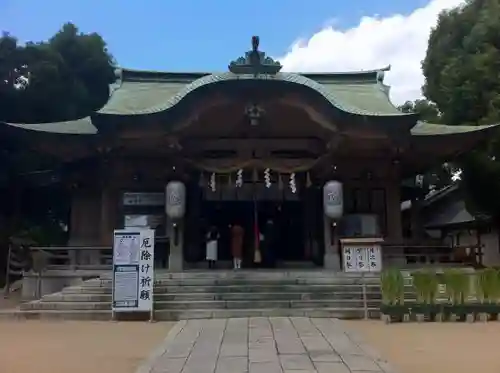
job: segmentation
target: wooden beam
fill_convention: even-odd
[[[267,139],[257,138],[233,138],[213,139],[191,138],[182,141],[184,148],[198,151],[217,150],[235,150],[258,149],[265,149],[270,151],[283,149],[290,150],[307,150],[312,151],[315,153],[323,153],[325,148],[324,142],[318,139],[298,139],[276,138]]]

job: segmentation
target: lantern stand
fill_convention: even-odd
[[[338,237],[337,225],[343,214],[343,189],[342,185],[339,181],[331,180],[324,185],[323,190],[324,227],[325,240],[324,265],[324,269],[341,270],[341,252]]]
[[[183,268],[184,257],[183,242],[183,230],[186,205],[186,186],[180,181],[170,181],[166,187],[166,202],[165,206],[166,210],[166,214],[171,221],[168,225],[169,235],[169,252],[168,271],[181,271]]]

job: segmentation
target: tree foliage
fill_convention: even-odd
[[[447,163],[428,171],[424,176],[423,183],[423,187],[421,191],[421,195],[425,195],[431,190],[438,190],[443,188],[452,182],[452,176],[454,168],[451,164]],[[414,101],[407,101],[398,108],[403,112],[408,113],[416,113],[420,114],[420,118],[421,120],[433,123],[440,123],[442,118],[440,113],[435,104],[425,99],[418,99]]]
[[[500,118],[500,0],[469,0],[464,5],[442,13],[439,17],[437,25],[431,32],[427,53],[422,65],[426,81],[423,90],[426,97],[435,104],[441,115],[442,122],[451,125],[467,124],[472,125],[498,123]],[[460,160],[459,164],[462,171],[462,185],[467,193],[469,206],[500,219],[500,147],[497,136],[487,144]]]
[[[406,113],[416,113],[420,114],[420,119],[427,122],[436,123],[440,123],[441,119],[441,115],[435,104],[425,99],[418,99],[414,101],[407,101],[402,105],[398,108],[403,112]]]
[[[106,48],[106,44],[100,35],[95,33],[87,34],[80,33],[75,25],[67,23],[49,41],[33,42],[21,46],[12,35],[4,34],[0,39],[0,120],[12,122],[41,122],[62,121],[83,117],[102,107],[109,97],[109,86],[114,80],[113,60]]]
[[[80,32],[74,24],[66,23],[56,34],[46,41],[37,41],[20,44],[14,36],[4,32],[0,37],[0,122],[29,123],[39,123],[71,120],[86,116],[97,110],[105,104],[109,97],[109,85],[115,80],[113,60],[102,37],[95,33],[85,34]],[[57,242],[57,235],[61,233],[61,222],[67,221],[68,200],[60,184],[42,188],[38,183],[33,189],[25,176],[39,170],[49,170],[53,163],[42,154],[35,154],[22,147],[21,143],[0,136],[0,222],[4,216],[7,223],[0,226],[0,252],[5,249],[6,238],[23,231],[36,232],[37,240],[43,236],[40,232],[48,234],[52,243]],[[2,266],[2,255],[0,255],[0,269]]]

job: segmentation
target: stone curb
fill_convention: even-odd
[[[139,367],[136,371],[136,373],[151,373],[153,369],[155,363],[165,352],[168,348],[170,344],[174,341],[177,335],[183,330],[187,323],[187,320],[181,320],[176,323],[169,332],[166,337],[161,343],[150,355]]]

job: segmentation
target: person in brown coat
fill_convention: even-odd
[[[242,261],[243,249],[244,229],[237,223],[232,226],[231,231],[231,251],[233,258],[233,263],[234,269],[240,269]]]

